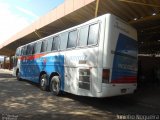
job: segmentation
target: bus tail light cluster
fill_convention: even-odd
[[[109,83],[110,71],[109,69],[103,69],[102,78],[102,83]]]

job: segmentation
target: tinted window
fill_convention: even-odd
[[[19,48],[19,57],[21,54],[22,48]]]
[[[68,32],[64,32],[66,33],[62,33],[60,36],[60,40],[61,41],[60,44],[61,42],[60,46],[61,51],[62,50],[66,49],[68,37]]]
[[[26,52],[27,46],[23,46],[22,51],[22,55],[26,55]]]
[[[23,55],[23,47],[21,47],[21,53],[19,54]]]
[[[52,45],[53,37],[49,37],[48,39],[47,37],[47,45],[48,43],[47,47],[47,51],[51,51],[52,47]]]
[[[27,45],[26,55],[27,54],[28,56],[29,50],[29,45]]]
[[[21,54],[21,48],[17,48],[16,53],[15,55],[18,56],[22,55]]]
[[[86,26],[80,29],[80,33],[79,37],[78,46],[86,46],[87,45],[88,35],[89,26]]]
[[[18,55],[19,51],[19,47],[18,49],[17,47],[15,55],[19,56]]]
[[[41,49],[41,46],[42,42],[41,41],[34,44],[34,53],[40,53]]]
[[[98,36],[99,28],[99,24],[98,23],[96,24],[90,25],[89,31],[88,44],[88,45],[97,44]]]
[[[36,53],[35,52],[35,47],[36,43],[33,43],[33,47],[32,54]]]
[[[42,41],[41,52],[46,52],[47,50],[47,40],[43,40],[45,41]]]
[[[33,50],[33,44],[29,44],[28,46],[27,44],[27,55],[31,55]]]
[[[77,34],[77,30],[69,32],[69,36],[68,39],[67,48],[77,47],[76,46]]]
[[[53,38],[52,50],[58,50],[59,46],[59,37],[57,36]]]

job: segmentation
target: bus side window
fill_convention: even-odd
[[[84,26],[86,27],[82,27],[80,30],[79,37],[78,46],[86,46],[87,45],[88,35],[89,26]]]
[[[28,46],[23,46],[22,51],[22,55],[26,55],[27,47]]]
[[[27,47],[27,55],[31,55],[33,50],[33,44],[29,44]]]
[[[41,49],[41,46],[42,42],[40,41],[34,44],[34,54],[39,53],[40,53]]]
[[[33,43],[33,47],[32,54],[36,53],[35,52],[35,47],[36,43]]]
[[[47,40],[43,40],[45,41],[42,41],[41,52],[46,52],[47,48]]]
[[[29,55],[30,47],[30,45],[27,45],[26,55]]]
[[[58,50],[59,46],[59,36],[55,36],[53,39],[52,47],[52,51]]]
[[[47,51],[51,51],[52,49],[52,47],[53,37],[49,37],[48,39],[47,37]]]
[[[99,29],[99,25],[97,22],[96,24],[90,25],[89,30],[88,44],[89,45],[93,45],[97,44],[98,38]]]
[[[18,56],[21,56],[22,54],[22,48],[19,48],[19,51]]]
[[[67,48],[71,48],[76,47],[77,34],[77,30],[76,30],[69,32],[68,40],[67,47]]]
[[[21,52],[20,54],[22,57],[23,53],[23,47],[21,47]]]
[[[24,48],[22,47],[21,54],[23,57],[23,54]]]
[[[20,55],[20,48],[17,48],[15,55],[18,56]]]
[[[65,50],[67,46],[68,34],[68,32],[63,32],[65,33],[61,33],[60,36],[60,50]]]

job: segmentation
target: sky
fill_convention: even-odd
[[[63,0],[0,0],[0,44],[7,40],[12,36],[23,29],[24,28],[31,24],[31,23],[35,21],[40,17],[44,15],[50,11],[63,2],[65,1]]]

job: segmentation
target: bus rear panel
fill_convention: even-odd
[[[113,96],[118,95],[129,94],[134,92],[137,86],[137,35],[136,30],[122,20],[115,16],[108,16],[108,18],[106,18],[106,24],[110,26],[108,28],[106,25],[106,34],[104,42],[103,55],[103,60],[102,79],[102,92],[101,96]]]

